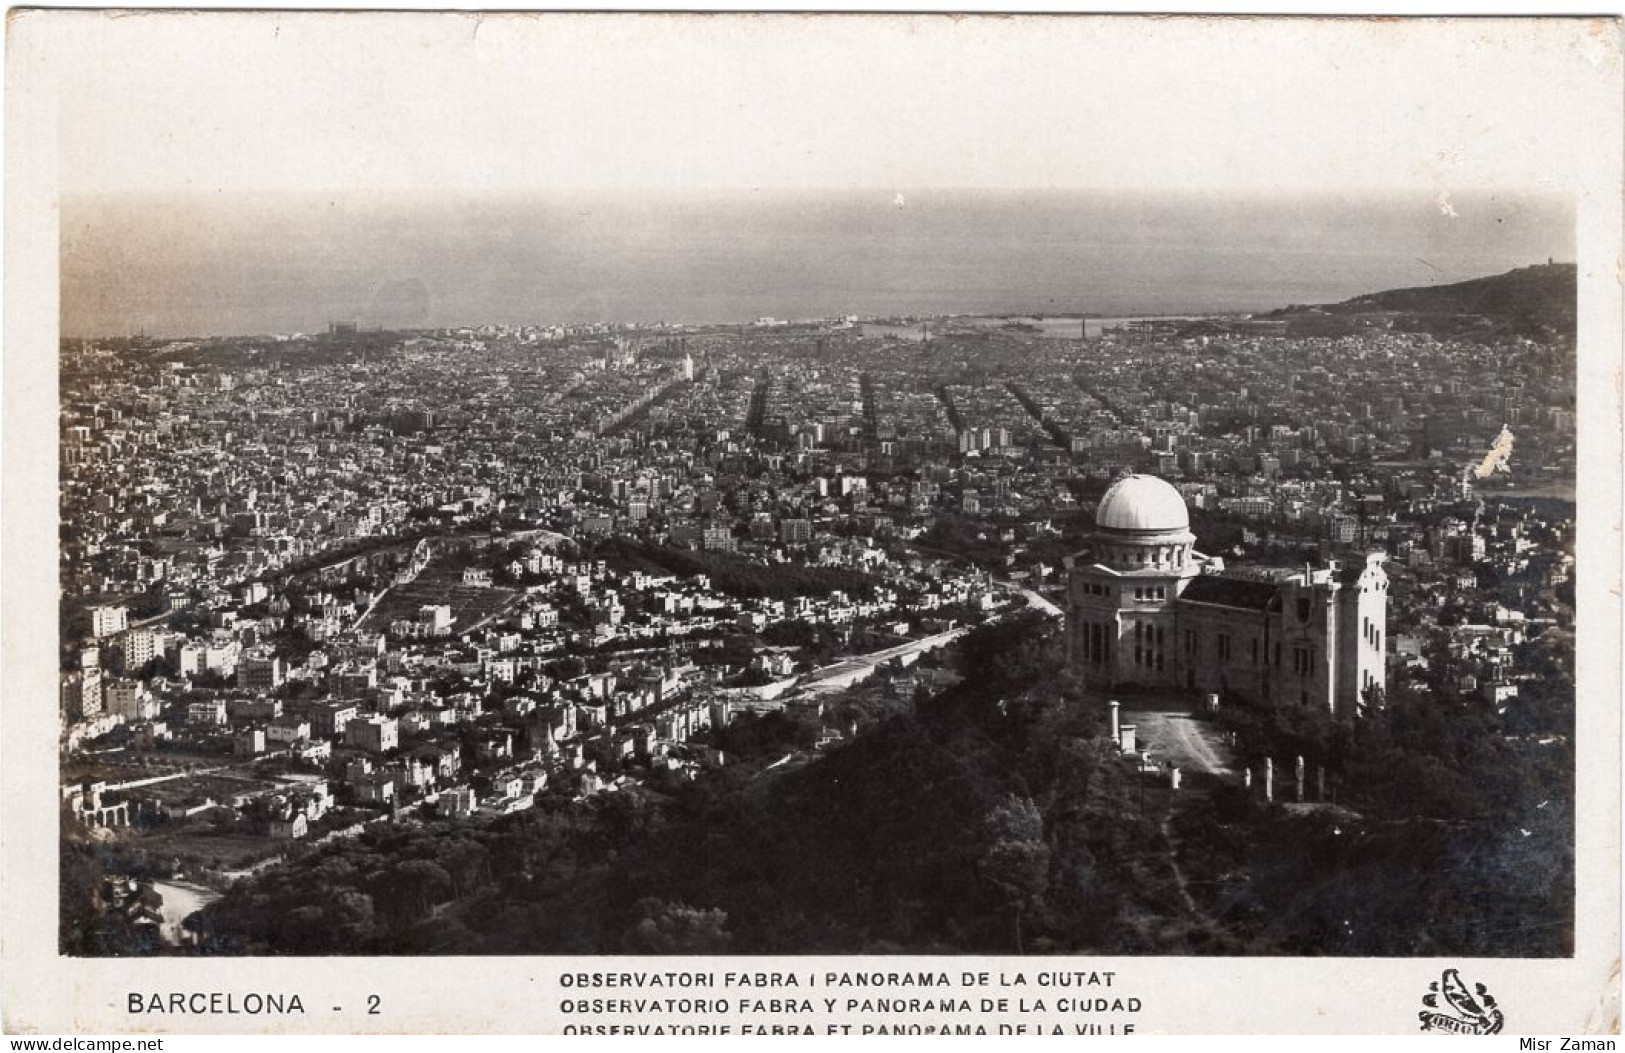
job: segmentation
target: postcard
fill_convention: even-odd
[[[2,1012],[10,1033],[1034,1034],[1269,1033],[1618,1034],[1620,928],[1621,27],[1617,19],[18,10],[8,20],[3,447]]]

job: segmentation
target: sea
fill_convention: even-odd
[[[1097,338],[1108,330],[1124,328],[1131,323],[1147,321],[1173,321],[1189,319],[1189,314],[1175,315],[1089,316],[955,315],[941,321],[921,322],[885,321],[863,322],[859,325],[862,336],[894,339],[909,342],[922,342],[934,333],[938,336],[947,331],[978,329],[996,329],[1013,325],[1042,338],[1078,340],[1082,337]]]
[[[695,193],[308,194],[138,195],[67,198],[61,208],[61,318],[65,336],[151,335],[173,337],[318,331],[334,320],[390,328],[636,322],[697,323],[852,316],[885,319],[961,314],[1041,317],[1046,327],[1077,327],[1066,314],[1110,318],[1260,311],[1293,304],[1332,302],[1383,289],[1460,281],[1575,255],[1573,202],[1551,195],[1455,192],[1444,207],[1435,191],[1238,196],[892,189],[831,191],[738,190]]]

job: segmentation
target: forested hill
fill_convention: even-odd
[[[1531,320],[1554,326],[1574,324],[1577,290],[1577,265],[1556,263],[1517,269],[1504,274],[1445,285],[1412,287],[1370,294],[1346,301],[1338,307],[1348,311],[1380,310],[1435,313],[1460,313]]]
[[[1570,263],[1551,263],[1516,269],[1503,274],[1447,284],[1421,286],[1370,293],[1338,303],[1313,307],[1293,306],[1268,316],[1291,320],[1308,316],[1349,316],[1383,313],[1399,316],[1394,320],[1398,328],[1453,332],[1472,325],[1503,333],[1541,338],[1574,333],[1576,322],[1577,294],[1577,265]]]

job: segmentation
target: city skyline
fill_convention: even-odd
[[[345,325],[290,339],[62,341],[61,760],[65,820],[62,947],[70,954],[1011,953],[1558,956],[1573,945],[1571,848],[1577,415],[1574,410],[1576,266],[1541,264],[1458,285],[1372,292],[1335,308],[1083,327],[964,316],[905,326],[778,322],[641,329],[602,324],[392,332]],[[1314,846],[1348,831],[1368,849],[1345,869]],[[1437,932],[1423,922],[1470,893],[1475,912]],[[1550,876],[1534,886],[1497,883],[1526,867]]]

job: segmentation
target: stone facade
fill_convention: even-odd
[[[1196,552],[1183,499],[1168,483],[1151,476],[1129,475],[1113,485],[1101,502],[1091,547],[1068,559],[1068,662],[1092,684],[1104,688],[1169,689],[1237,694],[1263,702],[1321,706],[1340,718],[1357,714],[1370,689],[1385,689],[1387,579],[1383,553],[1296,570],[1244,576],[1226,573],[1221,561]]]

